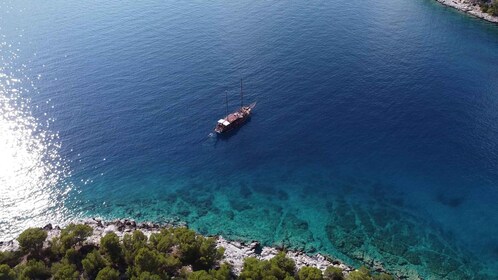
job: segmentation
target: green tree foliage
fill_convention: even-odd
[[[479,0],[479,4],[481,8],[481,11],[489,14],[494,16],[498,16],[498,0]]]
[[[149,272],[142,272],[137,276],[135,276],[131,277],[131,280],[162,280],[162,279],[159,275],[153,274],[152,274]]]
[[[43,247],[43,243],[47,237],[47,232],[40,228],[28,228],[20,234],[17,239],[22,250],[26,252],[34,253],[38,255]]]
[[[66,261],[66,262],[57,263],[53,264],[51,269],[52,275],[52,279],[55,280],[78,280],[79,278],[79,273],[75,265],[71,264]]]
[[[0,280],[19,279],[23,280],[32,279],[97,279],[167,280],[171,279],[196,280],[234,280],[229,264],[223,264],[214,270],[223,256],[223,249],[217,249],[215,239],[203,237],[186,228],[167,228],[151,235],[149,239],[140,231],[125,235],[121,242],[115,233],[110,233],[101,238],[99,247],[81,243],[93,233],[90,226],[72,224],[61,231],[61,235],[52,242],[53,255],[43,255],[43,261],[27,258],[26,254],[41,256],[42,246],[47,234],[42,229],[28,229],[18,238],[23,250],[16,252],[0,252]],[[269,260],[259,260],[255,258],[245,258],[243,269],[238,279],[243,280],[295,280],[295,276],[299,280],[344,280],[341,268],[328,267],[324,274],[318,268],[304,267],[297,272],[295,262],[282,252]],[[372,276],[367,268],[363,267],[358,270],[350,273],[347,278],[351,280],[392,280],[392,276],[383,273]],[[30,260],[19,265],[20,260]],[[125,270],[126,274],[121,275]]]
[[[480,5],[481,9],[481,11],[486,13],[488,11],[489,5],[486,3]]]
[[[346,279],[349,280],[371,280],[371,276],[369,271],[366,267],[362,266],[357,270],[351,272]]]
[[[16,266],[19,262],[19,258],[22,256],[22,252],[18,251],[10,252],[12,251],[6,251],[4,252],[0,251],[0,264],[7,264],[11,267],[12,267]]]
[[[0,280],[14,280],[15,278],[15,272],[6,264],[1,264],[0,267]]]
[[[106,267],[99,271],[99,272],[97,275],[96,280],[119,280],[119,272],[116,270],[110,267]]]
[[[187,280],[216,280],[216,278],[211,275],[211,274],[204,270],[201,270],[190,273],[189,276],[188,274]]]
[[[209,269],[218,261],[223,257],[224,249],[216,249],[216,241],[212,238],[206,238],[197,234],[193,231],[186,228],[177,228],[172,230],[179,249],[181,260],[184,265],[192,265],[194,270]]]
[[[115,263],[119,263],[122,257],[122,251],[119,240],[118,236],[113,232],[110,232],[100,239],[100,246],[101,253],[105,254],[110,257],[109,258],[111,262]]]
[[[139,275],[143,272],[149,272],[153,274],[163,275],[164,274],[173,274],[180,268],[181,264],[180,260],[170,255],[166,255],[162,254],[155,250],[152,250],[146,247],[140,249],[137,253],[135,257],[134,264],[135,262],[134,271],[134,275]]]
[[[64,256],[64,259],[73,264],[79,264],[81,260],[81,255],[76,249],[72,248],[71,248],[67,250]]]
[[[93,251],[87,254],[85,258],[81,262],[85,273],[90,279],[94,279],[97,275],[100,270],[107,266],[107,262],[105,260],[97,250],[93,250]]]
[[[147,248],[141,248],[137,253],[134,263],[135,263],[135,267],[138,273],[144,272],[148,272],[157,274],[162,273],[162,268],[163,256],[156,251],[151,250]]]
[[[239,277],[240,279],[245,280],[259,280],[263,279],[263,278],[267,272],[266,268],[269,268],[269,262],[265,261],[261,261],[253,257],[249,257],[245,259],[243,264],[243,268]]]
[[[231,267],[227,264],[222,264],[219,269],[215,270],[210,270],[210,274],[212,274],[216,280],[229,280],[232,278],[231,275]]]
[[[42,280],[50,278],[51,274],[49,270],[42,261],[35,260],[31,260],[26,263],[27,264],[19,265],[14,269],[17,270],[18,279],[22,280],[33,279],[40,279]]]
[[[323,277],[322,272],[320,269],[313,267],[303,267],[299,270],[298,275],[298,279],[301,280],[323,280]]]
[[[166,228],[162,230],[158,233],[151,234],[150,241],[151,246],[161,252],[166,253],[170,253],[171,249],[176,242],[174,232],[175,234],[175,230],[170,228]]]
[[[324,279],[327,280],[343,280],[344,278],[341,268],[332,266],[328,266],[324,273]]]
[[[137,230],[130,234],[126,234],[123,238],[123,250],[124,256],[126,263],[131,264],[133,264],[134,259],[136,254],[140,248],[148,247],[147,242],[147,238],[141,231]]]
[[[271,265],[277,267],[284,271],[286,274],[290,275],[294,275],[296,269],[295,262],[291,259],[286,257],[285,253],[281,252],[278,254],[270,260]]]
[[[289,279],[294,276],[295,270],[295,264],[293,260],[286,257],[284,253],[280,253],[269,261],[261,261],[255,258],[250,257],[245,259],[242,271],[240,275],[240,279],[244,280],[249,279],[253,280],[272,279],[276,279],[280,280]]]
[[[54,238],[51,243],[53,253],[57,255],[58,254],[63,254],[69,249],[74,246],[83,242],[87,237],[92,236],[93,230],[90,226],[82,224],[69,224],[66,228],[62,229],[61,234],[59,238]]]
[[[201,270],[190,273],[187,277],[187,280],[230,280],[231,278],[230,268],[231,267],[226,264],[222,264],[220,268],[216,270],[209,270],[209,272],[204,270]]]

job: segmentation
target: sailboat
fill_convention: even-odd
[[[226,116],[218,121],[214,129],[216,133],[220,134],[224,133],[241,126],[251,117],[252,110],[256,106],[256,102],[243,106],[243,85],[241,79],[240,95],[241,93],[241,107],[236,111],[232,113],[228,114],[228,96],[226,92]]]

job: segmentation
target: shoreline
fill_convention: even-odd
[[[113,232],[121,239],[126,234],[132,233],[136,230],[140,230],[148,237],[164,228],[173,227],[178,227],[178,225],[166,224],[160,224],[149,222],[142,222],[138,223],[133,220],[126,219],[107,221],[95,218],[77,221],[76,224],[82,224],[89,225],[93,230],[93,234],[85,240],[85,244],[98,246],[102,237],[108,233]],[[225,248],[224,256],[221,261],[230,264],[234,273],[238,276],[242,270],[244,259],[248,257],[254,257],[260,260],[269,260],[283,250],[276,247],[262,246],[258,241],[244,242],[233,240],[228,240],[221,236],[211,236],[216,238],[217,247],[221,247]],[[340,268],[345,276],[357,269],[333,258],[319,253],[310,255],[302,251],[290,250],[286,250],[287,257],[293,259],[298,269],[305,266],[315,267],[323,271],[328,267],[332,266]],[[48,224],[41,229],[47,231],[47,237],[44,246],[48,246],[50,240],[60,235],[61,231],[61,227]],[[6,241],[0,241],[0,251],[14,251],[19,249],[19,244],[16,239]],[[372,267],[372,271],[380,273],[387,272],[382,266]],[[397,279],[404,278],[395,272],[391,272]]]
[[[453,8],[470,15],[487,21],[493,23],[498,24],[498,18],[497,16],[493,16],[481,11],[481,9],[479,5],[474,5],[467,0],[436,0],[436,1],[445,6]]]

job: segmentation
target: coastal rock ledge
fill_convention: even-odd
[[[483,19],[490,22],[498,24],[498,18],[497,16],[493,16],[484,12],[482,12],[480,6],[476,4],[469,0],[435,0],[438,2],[446,6],[448,6],[456,9],[476,17],[479,18]]]
[[[227,240],[221,236],[215,236],[218,247],[225,248],[224,256],[221,262],[226,262],[232,266],[232,271],[238,276],[242,270],[244,258],[253,257],[263,260],[269,260],[275,256],[280,252],[277,248],[262,246],[259,242],[255,241],[248,243]],[[86,239],[85,243],[90,245],[99,245],[100,239],[109,232],[114,232],[120,239],[126,234],[131,233],[136,230],[141,230],[148,238],[152,233],[159,232],[162,228],[174,226],[172,225],[162,225],[148,222],[138,223],[133,220],[124,219],[124,220],[105,221],[94,218],[76,222],[79,224],[85,224],[93,227],[93,234]],[[354,268],[320,254],[313,255],[311,256],[299,251],[287,251],[286,256],[294,260],[298,269],[304,266],[316,267],[323,271],[329,266],[333,266],[341,268],[344,274],[349,274]],[[61,229],[59,226],[55,226],[49,224],[42,228],[47,232],[47,237],[45,246],[49,246],[47,242],[60,235]],[[16,239],[8,241],[0,242],[0,251],[14,251],[19,249],[19,245]]]

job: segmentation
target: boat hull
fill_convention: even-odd
[[[234,121],[227,126],[218,126],[215,128],[215,132],[219,134],[222,134],[237,128],[241,127],[250,117],[250,115],[247,116],[239,119],[238,119],[235,121]]]
[[[214,131],[219,134],[222,134],[232,130],[241,126],[251,117],[252,110],[255,106],[257,102],[255,102],[247,106],[243,106],[237,111],[229,115],[222,119],[220,119],[215,127]]]

